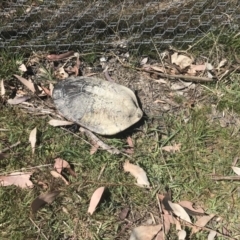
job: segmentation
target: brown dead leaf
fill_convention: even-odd
[[[120,151],[114,147],[112,147],[106,144],[90,131],[82,127],[81,128],[80,126],[79,131],[87,135],[87,137],[91,139],[91,141],[97,143],[102,149],[106,150],[112,154],[120,154]]]
[[[47,123],[50,124],[50,125],[55,127],[58,126],[62,126],[73,125],[73,122],[61,120],[53,119],[52,119]]]
[[[36,183],[44,189],[47,189],[48,187],[49,186],[45,183],[41,181],[39,181]]]
[[[219,70],[221,70],[219,69],[223,67],[227,64],[228,60],[226,59],[222,59],[216,69]]]
[[[194,207],[193,209],[193,203],[189,201],[182,201],[177,203],[180,204],[185,210],[189,215],[194,216],[204,215],[205,214],[203,209],[199,207],[200,208],[195,209]]]
[[[61,192],[59,191],[52,191],[54,192],[49,192],[41,194],[41,195],[34,199],[31,205],[32,212],[35,213],[46,204],[51,204],[59,194]]]
[[[96,143],[92,141],[92,145],[90,151],[90,155],[93,155],[96,151],[97,153],[97,151],[100,146]]]
[[[16,173],[12,173],[6,176],[0,176],[0,185],[3,186],[8,186],[13,185],[17,186],[21,188],[32,188],[33,186],[33,184],[29,179],[32,174],[32,172],[14,172]]]
[[[35,147],[37,138],[37,128],[36,127],[30,132],[29,139],[30,144],[31,143],[32,153],[33,155],[35,151]]]
[[[162,215],[164,220],[164,230],[166,235],[167,235],[170,229],[171,225],[171,224],[175,224],[175,220],[176,220],[173,216],[167,213],[166,213]]]
[[[162,147],[162,149],[168,152],[174,152],[172,153],[179,152],[180,152],[181,144],[175,144],[172,146],[166,146]]]
[[[214,239],[217,234],[217,232],[213,230],[212,229],[208,235],[208,240],[214,240]]]
[[[119,219],[121,220],[125,220],[123,219],[127,218],[128,215],[130,211],[130,208],[128,207],[124,207],[126,208],[123,208],[119,214]]]
[[[73,54],[76,56],[76,63],[74,67],[73,68],[74,72],[75,70],[75,76],[78,76],[79,74],[79,70],[81,63],[79,59],[79,54],[77,53]]]
[[[155,71],[159,72],[164,73],[166,72],[164,67],[152,65],[150,65],[150,68]]]
[[[59,54],[51,54],[46,57],[48,59],[46,60],[52,61],[56,61],[65,59],[70,57],[74,55],[74,51],[70,51],[65,53]]]
[[[16,105],[26,101],[26,100],[30,99],[30,96],[20,96],[22,97],[15,96],[15,98],[11,99],[11,98],[7,100],[8,103],[12,105]]]
[[[24,65],[26,64],[21,64],[18,69],[23,72],[26,72],[27,70],[26,66]]]
[[[134,146],[132,138],[129,136],[127,138],[127,142],[129,146],[129,147],[133,148]]]
[[[89,212],[91,216],[92,215],[96,209],[97,206],[100,200],[105,189],[105,187],[101,187],[97,189],[96,189],[91,198],[88,210],[88,214]]]
[[[201,230],[201,227],[204,227],[215,215],[216,214],[211,214],[209,215],[203,216],[196,221],[195,224],[195,225],[197,225],[192,227],[192,231],[191,234],[194,234]]]
[[[181,69],[185,69],[185,68],[190,66],[192,63],[193,61],[194,60],[189,57],[181,54],[178,54],[176,51],[175,53],[171,55],[171,62],[174,64],[178,65]]]
[[[234,172],[238,175],[240,175],[240,168],[238,167],[233,166],[231,167]]]
[[[70,164],[65,160],[60,158],[56,158],[55,161],[54,167],[58,173],[61,173],[64,167],[65,168],[66,168],[73,177],[76,177],[76,173],[72,170]]]
[[[6,92],[5,90],[3,78],[1,81],[1,96],[4,96]]]
[[[186,221],[191,223],[191,220],[189,216],[182,206],[179,205],[179,204],[171,202],[172,201],[168,201],[169,204],[174,214],[178,217]]]
[[[51,175],[56,178],[60,178],[64,181],[66,185],[69,185],[69,183],[62,175],[57,172],[53,170],[49,172],[51,173]]]
[[[197,65],[191,64],[190,67],[187,72],[189,75],[194,76],[198,73],[196,72],[204,72],[206,69],[206,65],[204,64]]]
[[[41,86],[43,90],[47,95],[51,97],[52,95],[51,91],[45,87],[43,86]]]
[[[26,79],[20,76],[16,75],[13,75],[23,84],[30,90],[34,93],[35,91],[34,83],[33,83],[30,81],[29,81]]]
[[[160,225],[141,226],[134,228],[130,236],[129,240],[150,240],[154,239],[155,236],[160,232],[162,228],[162,224],[158,224]]]
[[[62,79],[65,79],[69,77],[69,74],[65,71],[63,67],[61,67],[55,71],[55,74],[56,78],[64,80]]]
[[[141,187],[150,187],[150,183],[149,182],[145,171],[140,167],[136,165],[132,164],[128,161],[126,161],[123,166],[125,172],[130,172],[131,175],[135,177],[137,181],[137,185]]]
[[[187,234],[185,230],[181,230],[179,231],[178,232],[178,239],[181,240],[185,240]]]

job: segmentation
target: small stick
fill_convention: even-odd
[[[14,147],[15,147],[21,143],[19,140],[17,143],[13,144],[10,146],[1,150],[0,153],[0,154],[5,152],[9,150]]]
[[[37,228],[39,233],[41,233],[43,237],[47,240],[49,239],[46,237],[46,236],[37,225],[31,218],[29,218],[30,220],[36,228]]]
[[[204,77],[193,76],[181,75],[173,75],[169,74],[161,73],[140,68],[136,68],[130,65],[128,65],[122,62],[121,60],[116,54],[112,53],[124,67],[135,69],[135,70],[143,72],[152,73],[164,78],[175,79],[182,79],[186,81],[193,82],[213,82],[214,80],[210,78]]]
[[[240,176],[211,176],[211,179],[214,180],[218,181],[223,180],[228,180],[239,181],[240,180]]]
[[[164,218],[162,213],[163,213],[160,201],[158,195],[156,194],[157,201],[158,205],[161,218],[162,224],[162,230],[163,228],[162,235],[163,235],[162,239],[165,240],[165,229],[164,222]]]

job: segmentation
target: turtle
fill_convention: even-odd
[[[57,110],[68,120],[74,122],[91,131],[101,135],[114,135],[123,131],[133,125],[141,119],[143,115],[143,113],[139,105],[136,97],[132,90],[124,86],[117,83],[104,80],[100,78],[80,76],[81,77],[71,77],[57,83],[54,87],[52,97]]]

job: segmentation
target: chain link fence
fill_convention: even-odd
[[[127,46],[133,50],[139,51],[149,47],[153,48],[152,42],[157,47],[169,45],[174,45],[180,47],[191,44],[199,39],[210,31],[220,30],[222,26],[231,31],[239,31],[240,25],[240,0],[174,0],[170,1],[166,0],[157,1],[151,0],[98,0],[94,1],[70,0],[2,0],[0,4],[0,14],[1,18],[0,27],[0,48],[28,50],[54,50],[59,51],[73,49],[78,49],[83,52],[96,51],[102,51],[109,48],[118,46],[123,47]]]

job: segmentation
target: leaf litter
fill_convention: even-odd
[[[125,172],[129,172],[131,175],[135,177],[137,181],[137,185],[141,187],[150,187],[150,183],[149,182],[145,171],[140,167],[136,165],[132,164],[128,161],[126,161],[123,166]]]
[[[200,64],[198,65],[193,63],[194,61],[190,57],[179,54],[177,54],[177,57],[175,61],[174,59],[174,64],[178,65],[175,70],[171,67],[167,66],[161,66],[161,64],[155,65],[150,66],[151,70],[164,73],[169,73],[173,72],[177,73],[180,70],[182,74],[190,75],[189,69],[190,71],[191,69],[191,73],[194,77],[196,75],[203,74],[206,70],[207,68],[207,71],[212,71],[214,67],[206,67],[206,64]],[[168,232],[168,225],[170,230],[170,224],[176,224],[177,220],[172,216],[166,213],[169,211],[166,211],[163,207],[163,214],[164,224],[167,234]],[[181,144],[180,146],[176,146],[176,144],[173,146],[164,146],[162,149],[169,152],[176,152],[180,151]],[[197,209],[192,208],[192,204],[183,206],[182,207],[186,212],[188,214],[192,216],[190,212],[196,212],[196,215],[192,215],[197,216],[198,211],[194,211]],[[177,212],[179,211],[174,208],[179,205],[181,208],[181,204],[182,203],[174,203],[170,201],[168,201],[169,205],[170,205],[175,209],[171,211],[174,213],[175,212],[180,216],[182,215]],[[49,60],[54,61],[60,60],[62,56],[60,57],[56,55],[54,57],[54,55],[49,58]],[[55,175],[58,177],[62,176],[61,175],[61,171],[65,167],[61,166],[62,168],[60,172],[60,166],[56,166],[57,172],[59,175]],[[147,178],[146,174],[143,170],[145,177],[143,177],[144,181],[148,183],[150,185]],[[160,234],[163,229],[160,229],[160,232],[156,234],[159,236],[164,236]],[[135,176],[138,176],[131,173],[137,180],[138,183],[138,177]],[[142,68],[146,64],[147,60],[145,63],[143,61]],[[79,68],[80,62],[75,65]],[[186,208],[189,208],[189,211],[186,211],[185,207]],[[219,64],[219,68],[222,68],[221,64]],[[98,202],[99,202],[101,198],[101,196],[100,195]],[[193,61],[189,66],[188,64],[192,61]],[[77,70],[74,74],[78,74]],[[213,77],[212,73],[208,73]],[[179,234],[180,232],[185,230],[179,230]],[[160,237],[159,237],[158,239],[164,239]],[[63,68],[64,72],[65,71],[67,70]],[[184,239],[183,237],[179,238],[180,239]],[[64,163],[62,162],[62,165],[66,164]],[[142,180],[139,182],[142,183]],[[98,206],[97,205],[98,203],[94,205]],[[209,236],[212,233],[210,232]],[[158,226],[162,226],[161,224]],[[31,81],[26,80],[29,82]],[[95,210],[94,208],[93,213]],[[167,147],[169,148],[164,148]]]
[[[14,185],[21,188],[30,188],[35,187],[30,179],[32,172],[15,172],[5,176],[1,175],[0,178],[0,186],[7,186]]]

